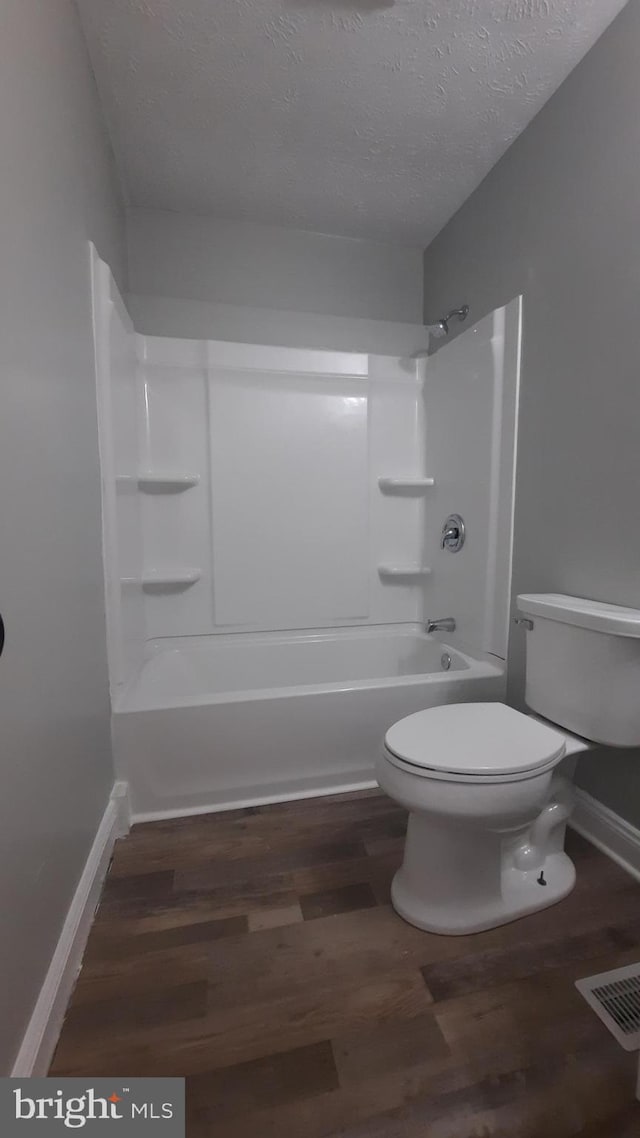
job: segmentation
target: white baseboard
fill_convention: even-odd
[[[640,830],[581,789],[576,788],[576,807],[569,824],[573,828],[640,882]]]
[[[43,1077],[47,1074],[81,963],[87,940],[116,840],[129,832],[130,818],[127,783],[116,781],[66,917],[57,945],[12,1071],[12,1077]]]

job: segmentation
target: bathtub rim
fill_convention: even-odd
[[[265,688],[251,688],[176,697],[172,697],[171,702],[156,703],[142,702],[136,704],[134,700],[140,673],[132,684],[114,701],[113,714],[118,716],[128,714],[147,713],[223,704],[286,699],[326,693],[347,693],[359,691],[444,683],[482,677],[506,677],[506,663],[501,659],[492,655],[471,656],[457,648],[452,647],[423,632],[422,636],[433,641],[445,652],[461,658],[464,667],[446,670],[390,676],[337,681],[332,683],[303,684]]]
[[[506,700],[506,671],[503,660],[489,655],[480,660],[457,649],[456,654],[466,666],[458,669],[354,682],[247,691],[186,699],[181,704],[129,707],[111,718],[116,768],[130,788],[133,820],[138,823],[272,805],[276,803],[373,790],[378,786],[372,759],[389,724],[429,705],[484,700]],[[311,754],[298,771],[287,759],[288,748],[300,746],[289,738],[309,705]],[[254,757],[262,754],[263,724],[271,731],[273,714],[276,736],[267,747],[278,759],[275,765],[262,766]],[[349,739],[355,715],[364,738]],[[223,762],[215,777],[207,773],[211,763]],[[184,743],[190,758],[187,771],[183,769]],[[330,735],[322,741],[326,724]],[[232,719],[215,720],[219,714]],[[327,747],[333,759],[327,763]]]

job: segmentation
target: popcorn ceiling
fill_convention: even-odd
[[[623,0],[353,0],[77,0],[112,138],[132,205],[199,213],[425,246],[458,208],[623,7]]]

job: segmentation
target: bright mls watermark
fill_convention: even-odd
[[[185,1138],[185,1099],[184,1078],[85,1079],[22,1079],[2,1078],[0,1082],[0,1135],[15,1138],[61,1134],[76,1131],[88,1136],[99,1134],[106,1138],[110,1135],[137,1138],[152,1134],[158,1138]]]

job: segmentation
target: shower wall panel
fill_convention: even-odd
[[[261,626],[274,629],[289,629],[368,619],[370,611],[369,595],[368,378],[256,371],[241,373],[218,371],[210,375],[214,609],[216,626]]]
[[[427,448],[437,477],[426,528],[427,554],[435,570],[426,588],[427,617],[454,616],[457,628],[450,642],[459,649],[486,652],[505,659],[507,651],[511,580],[512,537],[521,327],[521,298],[487,316],[443,348],[429,360],[427,391]],[[440,533],[443,520],[452,513],[461,514],[467,527],[464,549],[454,554],[440,548]]]
[[[451,643],[463,651],[505,656],[510,586],[513,493],[521,314],[520,301],[494,312],[427,361],[358,353],[210,341],[177,340],[136,336],[107,267],[95,259],[94,276],[111,691],[121,693],[148,653],[167,647],[166,638],[234,633],[406,624],[451,615],[458,626]],[[462,513],[468,530],[465,548],[456,556],[440,548],[440,532],[447,513]]]
[[[145,606],[142,589],[143,549],[141,506],[137,480],[139,461],[139,402],[140,390],[135,332],[110,270],[90,245],[97,399],[102,488],[103,540],[109,673],[112,696],[124,689],[137,673],[143,660],[146,637]]]
[[[142,506],[147,583],[145,593],[148,635],[152,638],[230,632],[409,622],[421,619],[423,582],[418,578],[389,583],[378,574],[380,563],[416,566],[424,545],[424,502],[416,498],[388,497],[380,492],[378,477],[423,473],[425,459],[420,380],[415,363],[391,357],[201,341],[178,341],[139,337],[144,379],[144,465],[151,471],[190,475],[194,484],[168,493],[144,493]]]
[[[170,352],[148,352],[140,341],[144,390],[142,440],[142,464],[151,479],[141,496],[141,503],[145,559],[145,604],[149,635],[188,635],[208,631],[211,620],[212,567],[211,562],[208,378],[205,344],[186,344],[176,357]]]

